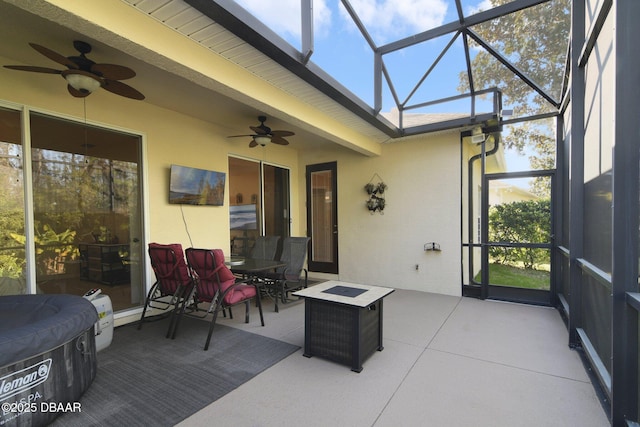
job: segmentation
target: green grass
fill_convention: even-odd
[[[491,285],[495,285],[533,289],[539,289],[548,290],[550,281],[549,272],[542,270],[527,269],[493,263],[489,265],[489,281]],[[479,272],[475,279],[479,283],[481,279]]]

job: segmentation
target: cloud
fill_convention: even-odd
[[[466,16],[469,16],[479,12],[488,10],[494,7],[493,4],[492,0],[484,0],[475,6],[468,7],[466,12]]]
[[[398,37],[403,37],[443,25],[447,10],[447,2],[443,0],[351,0],[350,3],[369,33],[379,42],[385,42]],[[349,20],[351,19],[341,6],[341,16]]]
[[[301,23],[300,0],[235,0],[238,4],[247,10],[271,29],[281,36],[287,38],[293,38],[299,41],[301,33]],[[327,5],[326,0],[313,0],[314,18],[314,32],[317,34],[325,34],[329,32],[329,28],[331,24],[331,11]]]
[[[378,43],[383,43],[443,25],[448,5],[447,0],[349,0],[353,7],[368,31]],[[300,40],[300,0],[235,0],[239,5],[246,9],[270,28],[283,37],[296,40]],[[313,0],[314,32],[316,37],[325,37],[331,35],[332,28],[335,9],[339,7],[339,15],[352,25],[352,21],[339,0]]]

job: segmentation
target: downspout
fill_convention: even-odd
[[[470,158],[468,162],[468,191],[469,195],[468,208],[468,225],[469,247],[469,280],[470,284],[480,286],[481,284],[474,281],[473,274],[473,251],[474,247],[473,228],[474,223],[473,206],[473,166],[474,162],[485,156],[485,157],[493,155],[499,150],[500,133],[493,133],[494,141],[494,147],[490,150],[485,152],[484,149],[478,154]],[[485,143],[483,142],[483,148]]]

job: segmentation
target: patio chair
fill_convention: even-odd
[[[156,281],[148,293],[138,326],[138,330],[142,328],[148,308],[163,310],[173,309],[165,314],[172,317],[167,334],[167,338],[171,335],[175,320],[175,315],[185,303],[190,294],[193,287],[193,282],[186,264],[181,244],[165,244],[150,243],[148,249],[152,267],[156,277]]]
[[[258,236],[255,241],[255,243],[249,255],[249,258],[263,260],[275,260],[276,255],[280,238],[280,236]],[[253,280],[259,282],[263,282],[262,273],[253,275]],[[243,280],[249,277],[246,275],[241,275]]]
[[[275,304],[275,311],[279,312],[278,302],[286,303],[289,302],[288,296],[290,292],[307,287],[308,279],[308,273],[305,267],[305,262],[307,256],[309,237],[287,237],[283,240],[282,253],[279,260],[286,264],[286,266],[278,269],[274,272],[265,273],[264,277],[267,290],[274,300]]]
[[[280,236],[258,236],[255,241],[254,247],[252,249],[250,256],[250,258],[259,259],[270,260],[274,260],[276,255],[279,239],[280,241]]]
[[[259,311],[262,326],[265,326],[260,297],[257,286],[247,282],[238,280],[224,263],[224,252],[220,249],[205,249],[187,248],[186,253],[187,262],[195,283],[192,294],[192,305],[182,307],[181,315],[188,315],[203,318],[212,313],[212,318],[204,349],[208,350],[212,334],[218,314],[221,311],[241,303],[245,303],[245,323],[249,323],[250,300],[255,297]],[[210,303],[208,309],[202,309],[197,305],[204,302]],[[179,315],[174,331],[178,329]],[[230,310],[230,319],[233,317]]]

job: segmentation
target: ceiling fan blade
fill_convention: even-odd
[[[246,134],[244,135],[235,135],[227,136],[228,138],[241,137],[252,137],[255,135]]]
[[[280,136],[276,135],[273,135],[271,139],[271,142],[275,144],[284,145],[288,145],[289,143],[289,142]]]
[[[44,67],[30,66],[10,65],[6,65],[3,67],[10,69],[24,71],[40,73],[59,74],[63,71]]]
[[[132,78],[136,76],[135,71],[127,67],[119,65],[113,64],[93,64],[91,67],[91,71],[106,79],[113,80],[124,80]]]
[[[30,46],[37,51],[48,58],[62,65],[64,65],[71,69],[78,69],[79,67],[77,64],[68,58],[43,46],[33,43],[29,43]]]
[[[281,130],[275,130],[270,133],[274,136],[284,137],[291,136],[295,135],[295,133],[291,131]]]
[[[74,88],[70,85],[67,85],[68,92],[73,96],[78,98],[82,98],[88,96],[91,92],[86,91],[86,92],[81,91]]]
[[[254,140],[256,139],[252,139],[252,140],[249,145],[250,148],[256,147],[259,144]]]
[[[249,128],[259,135],[265,135],[269,133],[268,131],[261,127],[251,126],[249,126]]]
[[[129,98],[139,100],[145,99],[144,95],[132,87],[124,83],[115,80],[105,79],[102,87],[106,90],[115,94]]]

